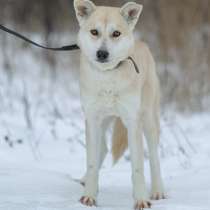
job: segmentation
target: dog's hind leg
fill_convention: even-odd
[[[162,180],[161,175],[160,165],[158,152],[159,136],[159,119],[158,112],[147,112],[144,117],[143,128],[144,128],[144,132],[147,142],[149,153],[150,164],[151,176],[151,186],[152,184],[151,191],[151,198],[157,200],[165,198],[164,193],[163,184]]]

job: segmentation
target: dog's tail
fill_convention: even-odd
[[[112,150],[113,162],[114,164],[117,163],[117,162],[124,153],[124,152],[127,148],[128,147],[127,130],[120,119],[121,118],[117,118],[116,122],[115,123],[113,132],[112,141]]]

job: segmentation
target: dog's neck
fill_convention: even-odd
[[[130,55],[128,58],[124,60],[119,62],[116,66],[117,67],[115,67],[112,69],[109,70],[114,70],[119,68],[123,63],[127,61],[131,61],[137,74],[141,73],[140,72],[138,66],[135,61]]]
[[[121,61],[113,67],[111,68],[104,69],[97,66],[93,63],[91,61],[91,65],[95,66],[100,69],[102,69],[103,72],[115,71],[119,69],[123,64],[125,62],[130,62],[128,61],[132,62],[134,69],[138,75],[140,72],[140,71],[137,64],[136,63],[134,59],[130,56],[125,59]]]

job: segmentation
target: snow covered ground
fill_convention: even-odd
[[[0,56],[0,188],[0,210],[79,210],[87,208],[80,205],[78,201],[82,193],[82,187],[74,180],[81,177],[85,171],[84,121],[79,100],[79,93],[76,74],[72,71],[77,64],[78,55],[56,54],[58,63],[50,65],[45,62],[46,58],[53,61],[53,57],[48,57],[37,50],[25,49],[19,52],[15,42],[16,49],[6,47]],[[164,113],[161,122],[161,137],[160,154],[165,186],[168,199],[154,202],[152,209],[157,210],[210,210],[210,113],[188,116]],[[111,155],[107,157],[100,174],[100,190],[97,210],[130,210],[133,206],[129,155],[127,151],[126,154],[116,166],[112,167]],[[148,155],[145,149],[145,175],[149,187],[150,181],[149,176]],[[7,60],[12,57],[12,64]],[[68,58],[73,57],[74,62]],[[6,43],[6,39],[2,43]]]
[[[0,147],[0,210],[77,210],[86,209],[86,207],[81,206],[78,201],[81,195],[83,188],[73,179],[81,177],[84,172],[85,166],[85,153],[84,146],[80,143],[76,143],[72,144],[66,141],[60,140],[54,141],[47,139],[39,144],[38,148],[37,156],[33,155],[30,144],[17,144],[16,146],[10,147],[6,141],[1,140]],[[201,114],[193,116],[178,117],[171,119],[163,119],[162,122],[161,148],[160,152],[164,179],[168,199],[159,201],[154,201],[152,208],[155,210],[210,210],[210,114]],[[100,181],[100,190],[97,209],[102,210],[127,210],[132,209],[133,204],[132,195],[132,187],[130,179],[130,165],[127,152],[125,156],[116,166],[112,167],[110,154],[109,154],[101,172]],[[147,182],[149,187],[149,171],[148,162],[146,159],[145,170]]]

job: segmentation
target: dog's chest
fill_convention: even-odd
[[[135,73],[130,70],[130,66],[124,65],[119,69],[115,71],[105,72],[95,71],[94,69],[88,68],[88,65],[83,65],[81,71],[80,78],[81,98],[83,107],[87,112],[92,111],[101,113],[106,115],[108,114],[117,115],[123,112],[130,112],[127,110],[135,109],[139,109],[140,99],[140,91],[139,93],[140,87],[139,78]]]
[[[89,82],[84,90],[83,88],[84,95],[83,93],[83,97],[84,99],[86,104],[88,104],[92,106],[95,106],[107,108],[116,108],[122,99],[122,97],[123,93],[122,93],[120,85],[115,81],[114,80],[106,81],[102,80],[98,80],[90,84]]]
[[[105,107],[113,107],[117,106],[120,102],[122,95],[121,90],[120,92],[119,86],[117,89],[117,85],[116,82],[108,82],[99,86],[98,87],[95,94],[95,99],[97,104],[100,104],[104,106]]]
[[[135,110],[139,108],[140,101],[140,97],[139,92],[134,90],[132,84],[130,84],[131,81],[119,79],[117,78],[115,79],[109,78],[106,80],[107,79],[99,80],[95,80],[91,82],[86,80],[85,85],[86,83],[86,85],[82,87],[81,94],[82,103],[84,108],[87,112],[92,111],[101,115],[114,115],[119,116],[123,114],[121,113],[127,113],[131,111],[129,110]]]

